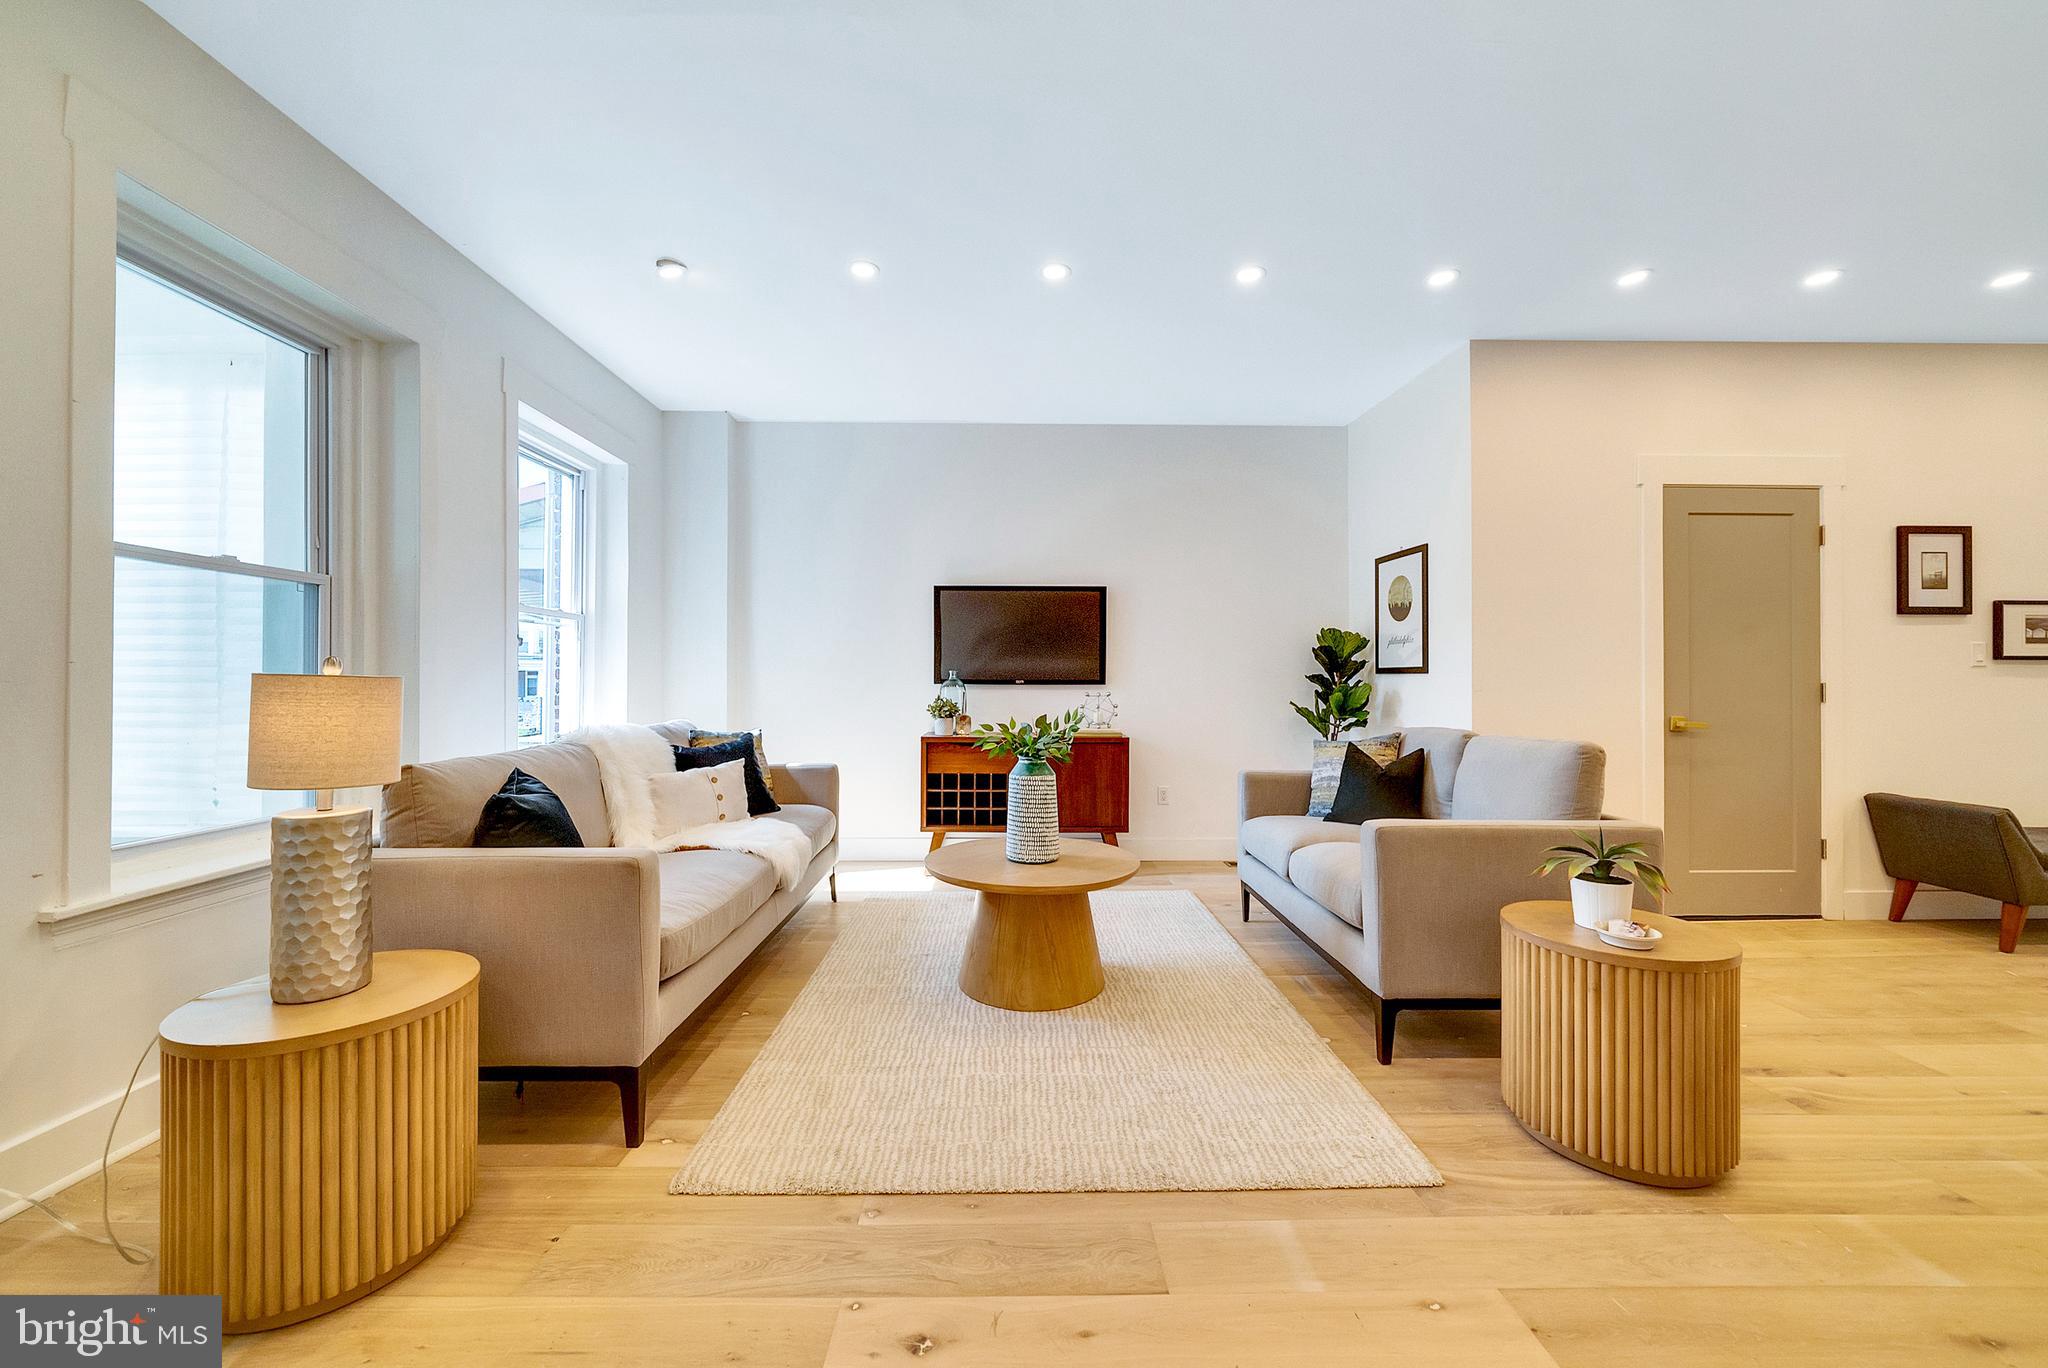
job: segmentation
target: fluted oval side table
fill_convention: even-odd
[[[1646,1184],[1678,1188],[1710,1185],[1740,1158],[1740,945],[1721,928],[1638,911],[1636,919],[1664,933],[1656,947],[1642,951],[1615,948],[1574,923],[1569,902],[1522,902],[1502,910],[1502,1096],[1528,1133],[1558,1153],[1601,1172]]]
[[[291,1324],[345,1305],[399,1276],[436,1247],[470,1206],[475,1185],[478,961],[468,954],[438,949],[376,952],[369,985],[342,997],[292,1006],[271,1002],[267,977],[223,987],[174,1011],[162,1024],[162,1160],[160,1292],[222,1296],[224,1332],[239,1333]]]

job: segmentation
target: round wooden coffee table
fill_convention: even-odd
[[[1740,944],[1722,928],[1639,911],[1633,917],[1664,934],[1651,950],[1616,949],[1574,922],[1569,902],[1520,902],[1502,909],[1502,1096],[1529,1134],[1568,1158],[1599,1171],[1646,1184],[1683,1188],[1710,1184],[1738,1162],[1740,1152]]]
[[[961,991],[986,1005],[1017,1011],[1059,1010],[1089,1001],[1103,990],[1104,980],[1088,894],[1126,881],[1138,871],[1140,861],[1123,849],[1091,841],[1061,841],[1059,860],[1049,864],[1010,863],[1000,839],[979,839],[949,844],[928,854],[924,867],[937,880],[979,892],[975,922],[967,941],[959,977]]]

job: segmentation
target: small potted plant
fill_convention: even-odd
[[[1597,930],[1616,920],[1631,920],[1632,886],[1638,883],[1660,900],[1668,890],[1668,882],[1661,868],[1649,859],[1646,848],[1638,841],[1607,845],[1602,828],[1594,834],[1575,833],[1576,843],[1551,847],[1536,874],[1546,876],[1560,868],[1569,871],[1575,924]]]
[[[960,712],[959,704],[942,694],[935,697],[927,706],[927,711],[933,720],[932,727],[932,734],[941,736],[952,735],[954,731],[954,719]]]
[[[1082,726],[1083,714],[1077,708],[1053,720],[1042,714],[1033,722],[1010,721],[983,725],[974,734],[978,747],[991,754],[1009,756],[1018,761],[1008,776],[1005,842],[1005,854],[1011,862],[1034,864],[1054,863],[1059,853],[1057,778],[1050,762],[1071,760],[1074,741]]]

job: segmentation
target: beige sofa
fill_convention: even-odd
[[[780,814],[808,835],[814,853],[799,885],[779,891],[768,861],[739,851],[614,849],[595,756],[579,744],[555,744],[508,752],[409,765],[384,793],[381,838],[373,857],[373,923],[376,948],[438,947],[467,951],[481,961],[480,1072],[486,1079],[606,1079],[620,1087],[627,1145],[643,1141],[646,1066],[659,1047],[714,997],[749,955],[803,903],[822,878],[836,897],[838,774],[836,765],[772,765],[770,771]],[[563,800],[586,845],[578,848],[474,849],[468,845],[483,804],[515,766],[542,780]],[[689,724],[668,722],[653,728],[678,745],[689,742]]]
[[[1391,1063],[1396,1015],[1407,1008],[1498,1008],[1500,993],[1500,909],[1511,901],[1569,897],[1565,875],[1535,876],[1545,848],[1599,826],[1611,841],[1638,840],[1660,858],[1663,833],[1656,827],[1603,816],[1604,751],[1589,743],[1475,735],[1462,730],[1422,727],[1403,732],[1401,754],[1424,751],[1423,819],[1384,820],[1352,825],[1308,817],[1309,777],[1307,771],[1251,771],[1240,774],[1239,874],[1245,920],[1255,898],[1374,1000],[1380,1063]],[[1637,888],[1638,907],[1655,905]]]

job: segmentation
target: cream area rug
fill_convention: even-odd
[[[1141,890],[1092,895],[1107,987],[1094,1001],[1064,1011],[1019,1014],[966,998],[955,982],[974,907],[972,892],[869,899],[850,910],[832,948],[670,1184],[675,1194],[767,1194],[1249,1190],[1441,1185],[1439,1173],[1198,901],[1186,891]]]

